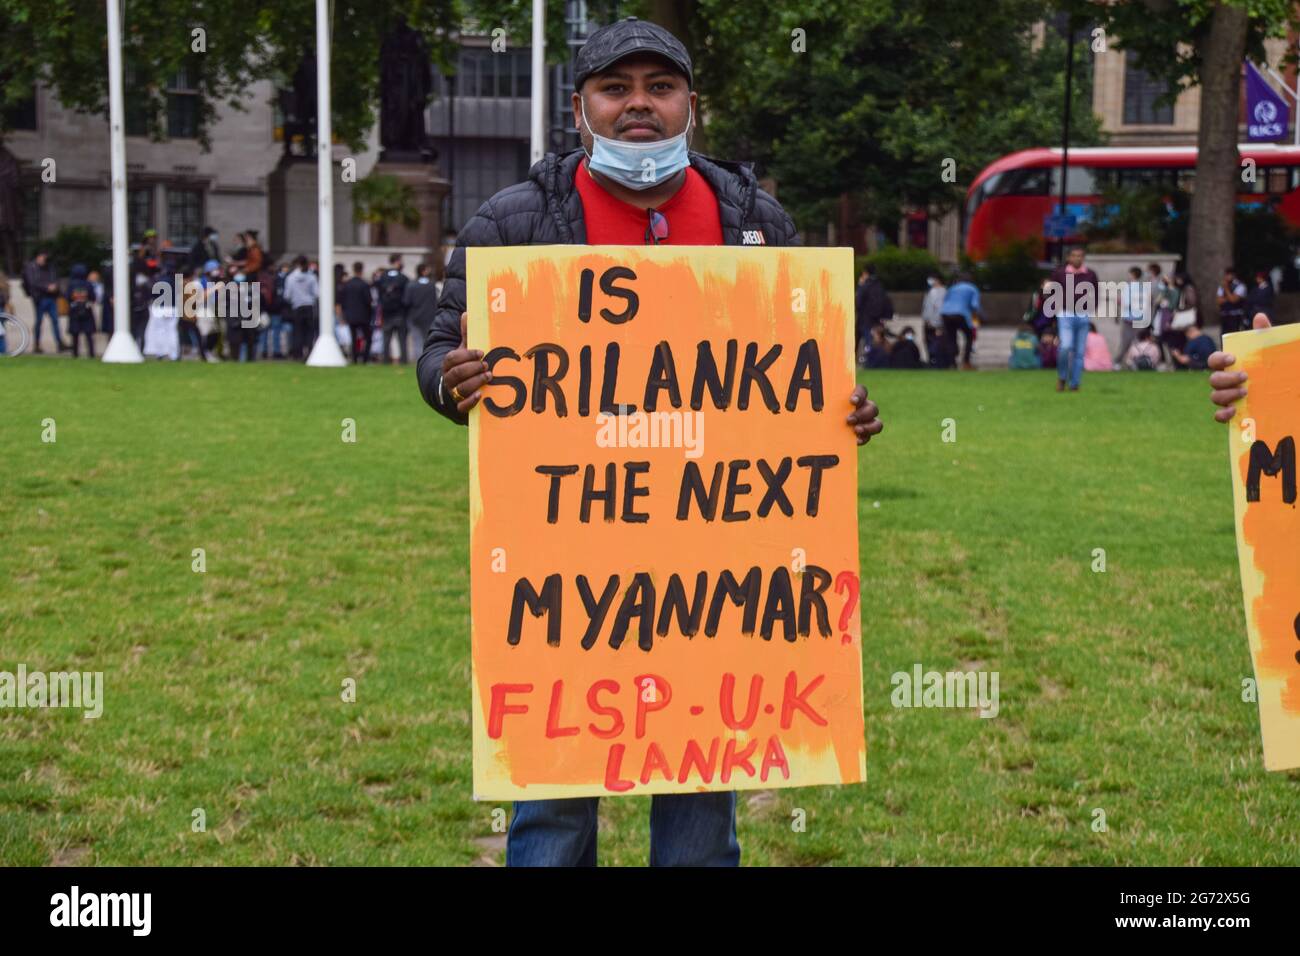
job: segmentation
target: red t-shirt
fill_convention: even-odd
[[[649,212],[618,199],[601,186],[591,175],[584,158],[576,175],[576,183],[583,205],[588,244],[646,244]],[[668,220],[668,236],[659,244],[694,245],[723,245],[723,237],[717,200],[708,183],[693,167],[687,167],[684,185],[670,198],[656,209]]]

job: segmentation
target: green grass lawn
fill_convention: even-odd
[[[464,864],[501,858],[491,804],[471,801],[466,435],[420,401],[410,367],[313,371],[295,365],[157,364],[129,368],[28,358],[0,361],[0,670],[103,670],[106,708],[97,721],[70,710],[0,710],[0,864]],[[1080,394],[1055,394],[1052,373],[887,373],[866,378],[888,427],[860,453],[867,784],[740,794],[739,830],[745,864],[1297,864],[1300,774],[1263,771],[1256,706],[1240,698],[1251,668],[1243,621],[1223,428],[1212,422],[1203,376],[1090,374]],[[918,664],[941,671],[970,667],[1000,672],[1000,715],[980,720],[969,711],[892,708],[890,675]],[[601,862],[644,864],[648,847],[648,798],[602,800]],[[357,679],[357,703],[339,699],[343,678]],[[356,443],[341,442],[342,418],[356,420]],[[956,419],[957,442],[940,440],[945,418]],[[42,420],[54,419],[58,441],[42,443]],[[1107,572],[1092,572],[1094,548],[1106,549]],[[806,810],[807,832],[792,832],[793,810]],[[205,549],[206,573],[192,571],[193,549]],[[191,830],[194,810],[206,814],[206,833]]]

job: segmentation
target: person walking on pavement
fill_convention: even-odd
[[[1244,328],[1247,290],[1245,284],[1238,279],[1235,268],[1230,266],[1224,270],[1222,282],[1216,291],[1216,298],[1221,324],[1221,333],[1224,335],[1237,332]]]
[[[354,364],[368,364],[370,356],[373,314],[372,292],[370,283],[364,278],[364,264],[358,261],[353,263],[351,276],[341,284],[338,296],[338,313],[350,331],[351,359]]]
[[[43,317],[48,317],[58,352],[68,351],[69,346],[65,342],[60,331],[57,301],[59,292],[57,274],[45,249],[39,249],[22,271],[21,277],[23,290],[32,301],[34,306],[33,353],[38,354],[42,352],[40,342]]]
[[[151,234],[153,230],[148,230],[144,241],[137,250],[130,264],[130,303],[129,326],[132,337],[136,340],[138,346],[143,352],[146,329],[148,325],[152,290],[158,269],[157,259],[153,257]]]
[[[403,273],[401,254],[393,253],[389,260],[390,266],[379,281],[380,307],[382,311],[383,351],[383,364],[391,364],[391,342],[394,335],[399,339],[400,364],[408,364],[408,336],[404,297],[410,279]]]
[[[78,263],[71,268],[67,290],[68,306],[68,330],[71,341],[73,358],[80,357],[79,344],[81,337],[85,338],[88,358],[94,359],[94,339],[95,325],[93,307],[95,300],[95,289],[88,279],[88,271],[85,265]]]
[[[942,315],[942,306],[947,290],[942,278],[938,273],[931,273],[926,279],[928,287],[922,306],[922,316],[928,367],[941,368],[947,367],[944,344],[944,325]]]
[[[295,261],[295,269],[285,280],[284,299],[290,314],[291,357],[296,360],[305,360],[312,341],[311,328],[316,321],[315,311],[319,297],[319,288],[317,276],[308,270],[308,260],[300,255]]]
[[[417,266],[417,278],[406,285],[403,295],[403,307],[405,320],[411,332],[415,333],[421,351],[437,312],[438,288],[432,277],[430,265],[422,263]]]
[[[1248,291],[1246,299],[1246,313],[1252,315],[1263,313],[1271,322],[1274,318],[1275,291],[1269,275],[1265,270],[1258,270],[1255,274],[1254,283]]]
[[[688,149],[696,98],[690,54],[674,35],[654,24],[628,17],[593,32],[575,56],[572,109],[582,148],[559,155],[548,153],[530,169],[528,181],[507,187],[482,204],[461,231],[448,267],[433,326],[419,361],[417,378],[424,401],[449,420],[465,426],[493,378],[483,352],[466,348],[466,247],[556,244],[614,244],[745,245],[760,237],[764,246],[798,245],[796,226],[776,200],[759,188],[750,165],[713,159]],[[650,802],[650,861],[652,865],[738,866],[739,862],[734,791],[654,795]],[[507,833],[506,860],[509,866],[595,866],[598,798],[518,800]],[[855,410],[847,416],[848,433],[860,446],[882,430],[877,408],[859,384],[847,398]],[[639,162],[652,145],[658,160],[651,169]]]
[[[1115,369],[1122,368],[1126,356],[1136,337],[1136,329],[1147,327],[1150,323],[1146,314],[1149,304],[1144,294],[1141,269],[1133,266],[1129,271],[1129,279],[1121,288],[1120,315],[1117,319],[1121,326],[1121,338],[1118,350],[1115,354],[1113,365]]]
[[[229,311],[225,318],[226,324],[225,330],[231,362],[255,361],[257,357],[257,342],[260,331],[260,286],[254,291],[253,282],[243,268],[233,266],[235,270],[229,282],[225,299]]]
[[[289,263],[281,262],[278,266],[274,265],[263,273],[265,282],[270,288],[269,322],[268,327],[262,330],[259,346],[262,359],[284,359],[283,342],[283,334],[287,311],[284,296],[284,284],[290,273]]]
[[[956,367],[956,358],[958,354],[958,332],[965,337],[964,348],[962,355],[962,368],[969,370],[973,368],[971,360],[975,326],[980,314],[981,305],[979,291],[968,272],[958,273],[956,281],[947,289],[940,310],[944,328],[945,369]]]

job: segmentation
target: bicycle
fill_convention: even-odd
[[[14,316],[6,312],[0,311],[0,357],[5,357],[21,355],[27,348],[30,343],[29,333],[25,325]]]

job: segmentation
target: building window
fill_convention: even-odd
[[[3,122],[0,122],[0,128],[6,128],[10,130],[18,130],[35,131],[37,127],[37,115],[35,89],[31,96],[11,105],[4,111]]]
[[[197,83],[196,68],[191,63],[181,67],[173,77],[166,91],[168,130],[168,137],[175,139],[192,139],[197,137],[198,132],[200,105]]]
[[[134,68],[129,63],[124,66],[124,104],[125,134],[129,136],[149,136],[149,102],[146,92],[137,81]]]
[[[193,189],[178,189],[168,188],[167,193],[167,239],[176,247],[189,247],[197,241],[202,222],[203,194],[201,190]]]
[[[1124,125],[1172,125],[1174,120],[1172,103],[1157,104],[1157,100],[1168,92],[1167,84],[1150,76],[1138,66],[1134,51],[1126,51],[1124,86]]]
[[[531,53],[528,49],[504,51],[498,54],[488,48],[470,47],[459,50],[456,80],[456,96],[461,97],[496,98],[529,98],[531,94]]]
[[[154,228],[153,203],[154,190],[153,186],[128,188],[128,241],[140,241],[146,229]]]
[[[531,98],[532,65],[531,50],[517,50],[511,52],[514,70],[514,87],[511,95],[516,98]]]

